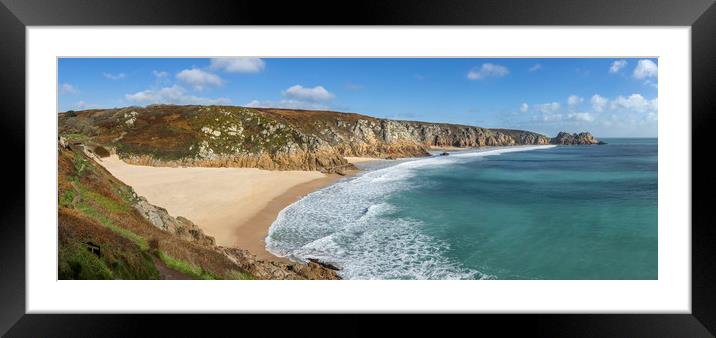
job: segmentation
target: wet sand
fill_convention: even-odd
[[[366,162],[378,160],[380,160],[379,158],[363,157],[345,157],[345,158],[348,162],[352,164]]]

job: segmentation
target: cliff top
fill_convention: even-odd
[[[555,143],[554,139],[534,132],[506,129],[492,129],[456,124],[383,119],[354,113],[308,110],[240,107],[236,106],[151,105],[146,107],[132,107],[63,112],[58,115],[60,135],[70,142],[76,141],[107,147],[124,159],[136,164],[153,165],[215,166],[254,167],[267,169],[308,170],[324,170],[346,166],[345,156],[364,156],[384,158],[428,156],[427,148],[434,146],[473,147]],[[562,138],[559,144],[585,144],[588,138]]]

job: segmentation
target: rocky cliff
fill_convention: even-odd
[[[555,138],[551,139],[550,143],[560,145],[583,145],[600,144],[604,144],[604,142],[599,141],[595,138],[589,132],[585,132],[570,134],[566,132],[560,132]]]
[[[60,113],[59,118],[59,131],[69,142],[78,141],[88,144],[102,145],[115,152],[126,161],[137,164],[161,166],[209,166],[252,167],[283,170],[314,170],[331,171],[337,168],[350,167],[344,156],[393,157],[427,156],[430,147],[469,147],[549,144],[551,139],[543,135],[527,131],[485,128],[461,125],[380,119],[359,114],[317,111],[252,108],[228,106],[191,106],[153,105],[142,108],[138,107]]]

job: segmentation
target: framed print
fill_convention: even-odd
[[[249,314],[333,314],[326,322],[341,327],[356,319],[344,314],[460,314],[442,319],[452,323],[471,323],[551,336],[712,336],[715,331],[712,216],[705,210],[712,202],[707,162],[714,82],[714,8],[711,1],[680,3],[511,2],[485,5],[471,2],[360,4],[338,17],[312,11],[322,4],[288,4],[277,17],[270,5],[236,2],[233,8],[188,2],[102,2],[102,6],[81,2],[3,1],[3,57],[6,67],[3,124],[10,156],[6,220],[2,232],[3,331],[13,336],[110,334],[124,336],[144,333],[141,326],[155,324],[174,334],[189,334],[178,322],[205,314],[195,334],[221,334],[225,326]],[[284,315],[279,321],[302,323],[317,319]],[[412,318],[392,316],[406,326]]]

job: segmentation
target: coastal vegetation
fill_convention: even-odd
[[[328,172],[352,167],[344,157],[392,158],[426,156],[431,147],[473,147],[550,144],[553,140],[544,135],[527,131],[504,129],[492,129],[463,125],[382,119],[359,114],[319,111],[255,108],[228,106],[197,106],[152,105],[145,107],[130,107],[114,109],[78,111],[72,114],[59,113],[60,134],[70,141],[78,141],[96,146],[115,152],[124,160],[134,164],[164,166],[247,167],[275,170],[317,170]]]
[[[163,209],[152,205],[126,185],[114,177],[96,162],[92,153],[85,149],[84,145],[70,144],[63,141],[58,146],[58,230],[59,234],[58,275],[59,279],[155,279],[166,278],[167,267],[173,275],[185,279],[290,279],[337,278],[334,271],[328,271],[315,264],[298,267],[294,264],[267,262],[256,259],[248,252],[223,248],[215,245],[212,237],[205,235],[199,227],[183,217],[173,217]]]

